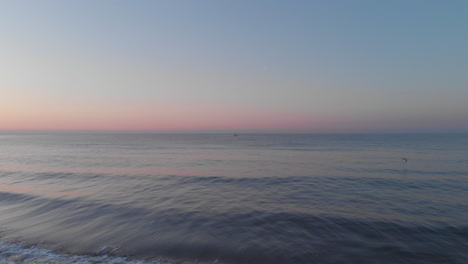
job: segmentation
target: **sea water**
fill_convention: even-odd
[[[34,133],[1,132],[0,137],[0,263],[272,263],[426,263],[468,263],[468,134],[238,134],[186,134],[42,132]]]

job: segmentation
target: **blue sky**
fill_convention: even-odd
[[[0,85],[5,103],[0,106],[0,129],[237,129],[335,132],[468,132],[468,126],[468,10],[468,1],[180,1],[170,1],[0,1],[0,73]]]

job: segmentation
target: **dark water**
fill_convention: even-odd
[[[468,263],[468,134],[389,134],[283,135],[242,134],[236,137],[232,135],[140,134],[14,134],[3,132],[0,136],[0,263],[151,263],[159,261],[173,263],[397,263]]]

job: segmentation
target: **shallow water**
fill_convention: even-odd
[[[76,133],[16,134],[3,132],[0,137],[0,263],[137,263],[161,261],[175,263],[339,263],[468,263],[468,134],[316,134],[306,135],[242,134],[238,136],[218,134],[80,134]]]

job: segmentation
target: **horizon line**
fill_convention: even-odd
[[[39,133],[43,132],[48,133],[72,133],[76,132],[87,133],[129,133],[152,134],[227,134],[237,134],[241,133],[246,134],[468,134],[468,131],[403,131],[405,130],[397,131],[333,131],[289,130],[275,130],[271,129],[267,130],[253,129],[241,129],[237,130],[225,129],[176,129],[172,130],[166,129],[91,129],[0,129],[0,133],[6,132],[15,133]]]

